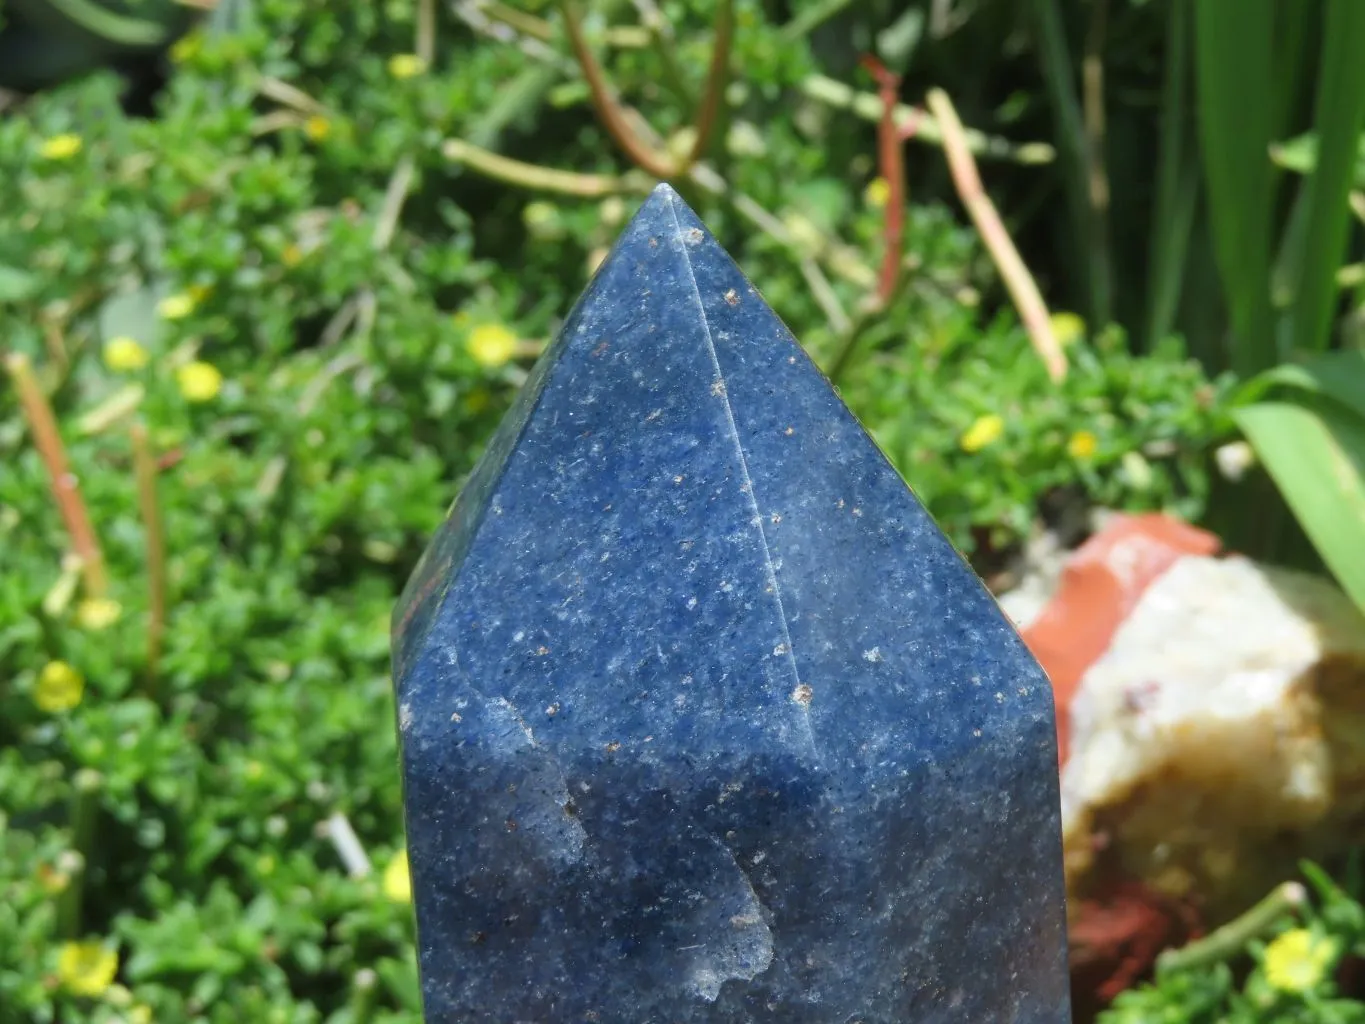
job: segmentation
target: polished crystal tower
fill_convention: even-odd
[[[989,595],[784,326],[676,192],[661,184],[631,222],[539,362],[413,576],[395,616],[393,653],[426,1022],[900,1024],[1069,1021],[1054,717],[1047,680]]]

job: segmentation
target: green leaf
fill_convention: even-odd
[[[1365,418],[1326,394],[1303,392],[1289,398],[1261,401],[1234,411],[1235,418],[1328,568],[1358,607],[1365,611],[1365,561],[1359,555],[1365,548]]]
[[[1274,113],[1274,79],[1275,3],[1271,0],[1201,0],[1195,4],[1195,61],[1200,135],[1215,253],[1233,324],[1232,368],[1247,377],[1276,364],[1269,289],[1273,206],[1272,169],[1268,156]]]
[[[1359,58],[1365,47],[1365,5],[1356,0],[1328,0],[1326,11],[1315,114],[1315,131],[1320,144],[1316,168],[1305,184],[1307,212],[1301,251],[1291,256],[1291,265],[1297,272],[1294,293],[1292,345],[1300,350],[1319,351],[1328,348],[1334,311],[1339,301],[1335,275],[1342,261],[1351,215],[1347,200],[1358,151],[1361,126],[1365,116],[1365,62]]]
[[[1146,350],[1153,351],[1170,332],[1188,273],[1188,253],[1196,209],[1200,176],[1193,136],[1185,113],[1189,97],[1191,16],[1187,0],[1172,0],[1167,13],[1166,65],[1161,104],[1161,138],[1156,179],[1156,196],[1149,248],[1150,296],[1148,302]]]
[[[10,266],[0,265],[0,303],[16,303],[24,301],[36,293],[40,284],[40,278],[33,273]]]
[[[1365,418],[1365,352],[1353,351],[1340,351],[1317,356],[1301,363],[1285,364],[1260,376],[1251,386],[1246,397],[1249,402],[1262,397],[1275,387],[1284,386],[1315,392],[1340,403],[1357,415]]]

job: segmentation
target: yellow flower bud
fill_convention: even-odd
[[[116,622],[121,615],[121,606],[117,601],[107,598],[92,598],[81,601],[75,609],[75,621],[80,627],[92,631],[98,631],[106,628]]]
[[[112,985],[118,969],[118,954],[99,941],[65,942],[59,952],[57,974],[63,987],[76,995],[94,998],[103,995]]]
[[[205,402],[214,399],[221,390],[223,380],[221,372],[212,364],[201,361],[193,361],[179,368],[176,374],[177,384],[183,396],[191,402]]]
[[[1086,331],[1086,325],[1084,319],[1074,313],[1064,311],[1055,313],[1050,316],[1050,323],[1055,339],[1062,348],[1068,347],[1084,336]]]
[[[403,848],[392,857],[383,874],[382,887],[385,896],[393,902],[402,903],[411,903],[412,891],[407,850]]]
[[[172,320],[178,320],[183,319],[192,313],[196,304],[193,296],[187,293],[178,293],[166,297],[157,304],[157,312],[163,319]]]
[[[414,54],[398,54],[390,57],[387,66],[389,74],[396,79],[403,80],[412,78],[424,73],[426,69],[426,62],[420,57]]]
[[[1073,433],[1067,444],[1067,452],[1074,459],[1088,459],[1094,455],[1098,447],[1098,439],[1093,432],[1086,430],[1080,430]]]
[[[40,155],[45,159],[55,161],[62,161],[67,160],[77,155],[83,147],[83,142],[80,136],[72,133],[63,133],[51,137],[43,141],[39,148]]]
[[[129,372],[138,370],[146,366],[149,356],[145,348],[135,339],[127,336],[118,336],[107,341],[103,350],[103,360],[109,369],[118,372]]]
[[[1003,435],[1005,424],[1001,416],[994,414],[988,414],[978,418],[961,437],[960,445],[963,450],[970,453],[979,451],[997,440]]]
[[[880,176],[873,179],[864,190],[864,201],[866,205],[874,209],[880,209],[886,206],[890,198],[891,192],[889,181]]]
[[[484,324],[473,328],[468,341],[468,349],[475,360],[481,365],[488,368],[500,367],[509,361],[514,356],[518,339],[516,335],[503,325],[497,324]]]
[[[33,693],[34,702],[42,711],[53,714],[68,711],[79,705],[82,699],[85,682],[81,673],[65,661],[54,660],[47,663],[41,671]]]

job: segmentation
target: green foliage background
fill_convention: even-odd
[[[606,174],[626,169],[556,37],[544,53],[482,36],[441,8],[432,67],[413,77],[394,76],[390,59],[414,50],[413,4],[260,0],[236,5],[232,31],[200,31],[174,48],[174,70],[150,117],[124,113],[117,77],[98,73],[14,106],[0,117],[0,346],[30,357],[53,406],[106,557],[120,619],[100,631],[81,626],[61,558],[70,546],[14,390],[0,391],[0,1021],[134,1021],[145,1006],[157,1021],[417,1021],[410,907],[385,897],[379,877],[403,841],[388,663],[388,617],[403,581],[542,344],[588,279],[592,254],[610,243],[639,194],[591,200],[532,194],[447,161],[441,145],[454,136],[545,166]],[[1081,334],[1067,351],[1074,369],[1063,386],[1051,385],[946,184],[937,148],[911,145],[907,246],[918,266],[839,381],[844,396],[955,541],[985,566],[1021,544],[1052,497],[1200,516],[1210,495],[1209,452],[1233,434],[1226,406],[1232,382],[1188,361],[1175,337],[1130,347],[1120,326]],[[875,126],[812,100],[804,86],[821,73],[868,88],[853,62],[893,13],[868,4],[821,36],[787,32],[789,11],[741,2],[722,169],[728,179],[815,249],[837,236],[875,269],[885,214],[863,194],[876,172]],[[695,195],[699,211],[821,365],[830,366],[842,344],[801,270],[808,253],[754,229],[726,202]],[[614,44],[607,62],[614,81],[665,135],[684,125],[708,55],[712,3],[663,5],[678,34],[684,81],[665,83],[650,50]],[[143,422],[158,456],[169,609],[164,649],[153,667],[147,653],[149,558],[128,433]],[[62,941],[104,941],[119,954],[118,987],[96,1000],[64,991],[57,968]],[[79,707],[53,714],[33,700],[40,672],[53,659],[70,663],[87,682]],[[339,812],[351,822],[377,872],[352,878],[319,826]],[[991,110],[964,85],[963,112],[1025,142],[1034,98]],[[524,341],[516,360],[488,367],[468,347],[475,330],[502,324]],[[192,402],[177,386],[177,370],[193,359],[217,366],[225,382],[212,401]],[[985,161],[1007,196],[1024,196],[1054,170]],[[133,336],[151,356],[142,370],[113,370],[100,358],[106,342]],[[963,433],[989,415],[1004,420],[1004,436],[976,452],[963,450]],[[70,849],[86,857],[85,875],[62,886],[52,874]],[[166,296],[194,296],[189,315],[171,320],[156,311]],[[80,137],[78,153],[45,157],[45,143],[67,132]],[[836,278],[834,291],[850,310],[864,297],[858,284]]]

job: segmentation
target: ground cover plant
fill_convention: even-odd
[[[680,187],[822,366],[956,543],[986,572],[1027,539],[1055,501],[1203,516],[1216,486],[1212,452],[1234,438],[1234,377],[1190,359],[1173,333],[1135,343],[1132,326],[1062,299],[1045,322],[1050,351],[961,203],[942,149],[944,119],[920,118],[913,136],[890,144],[878,77],[857,63],[869,51],[913,82],[903,24],[889,8],[739,4],[600,5],[575,20],[546,5],[232,1],[168,50],[166,86],[141,110],[119,74],[101,70],[7,104],[0,116],[0,343],[8,373],[0,405],[0,1021],[415,1021],[419,1019],[388,667],[388,617],[403,580],[534,358],[653,178],[621,140],[576,52],[592,54],[635,137],[672,170],[702,150]],[[1029,120],[991,115],[987,134],[965,135],[983,177],[1009,197],[1057,172]],[[710,65],[723,16],[734,23],[722,78]],[[966,88],[959,104],[970,129],[988,120]],[[704,132],[705,96],[721,97]]]

